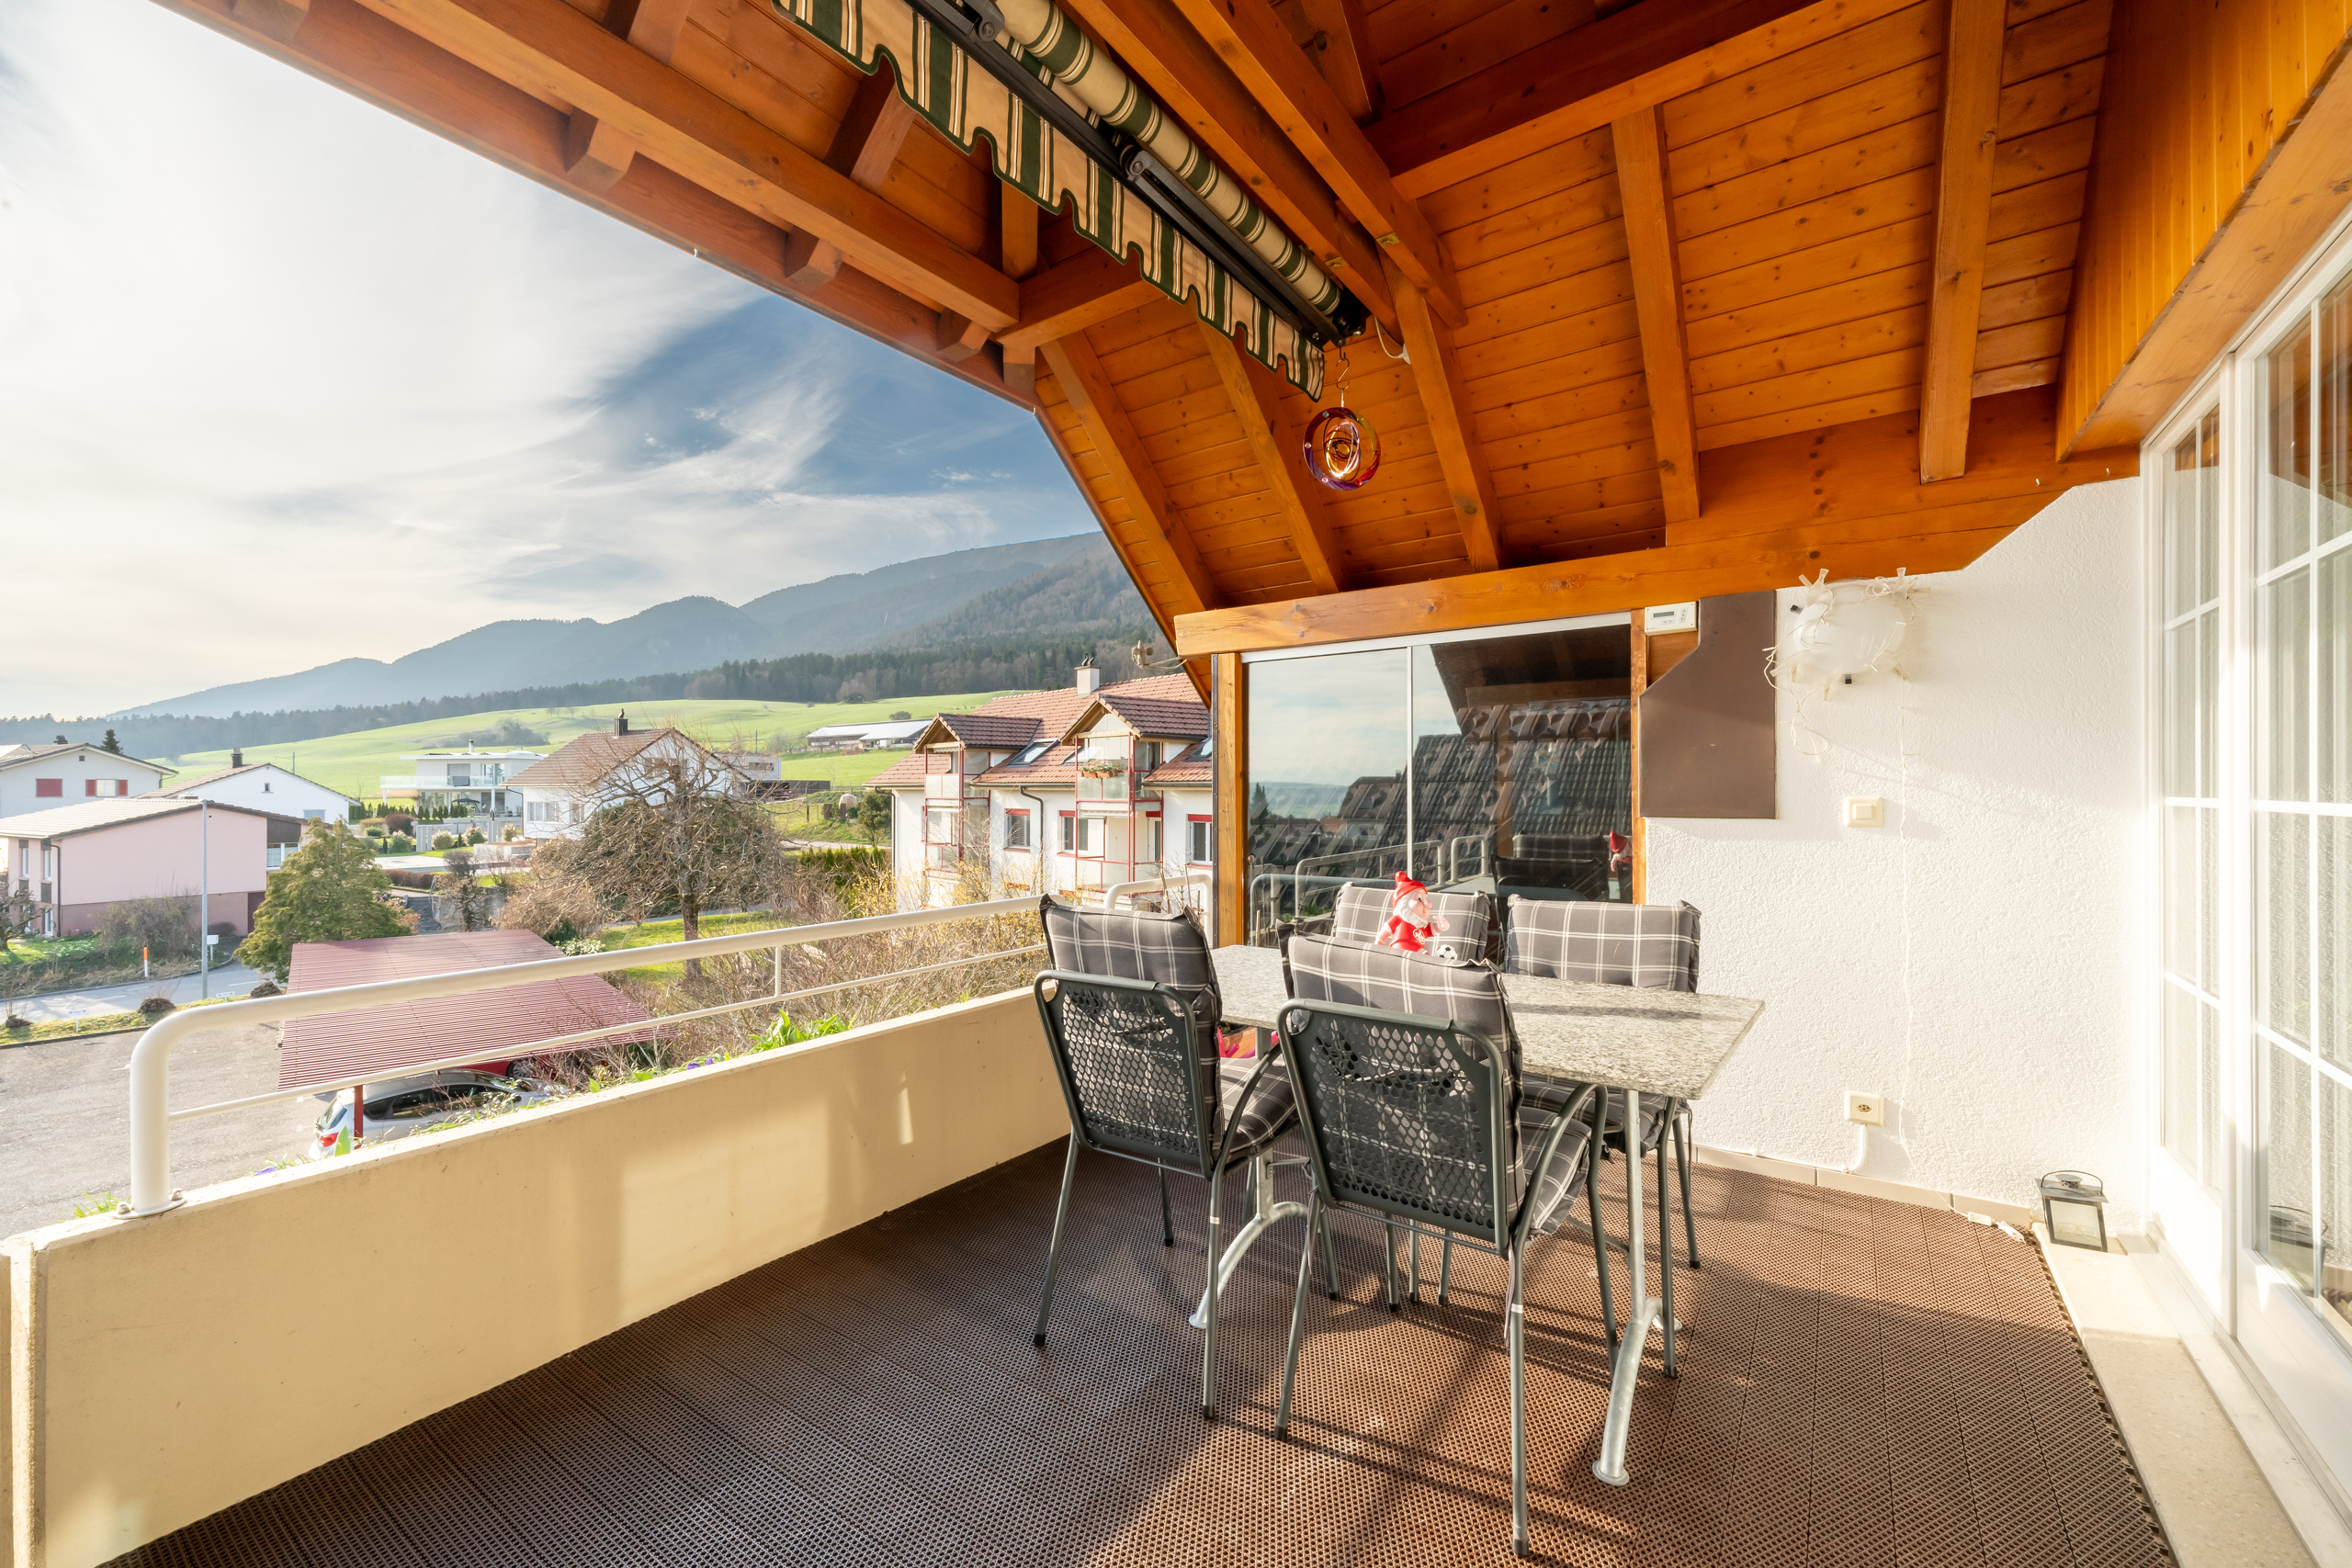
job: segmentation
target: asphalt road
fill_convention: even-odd
[[[0,1236],[68,1219],[84,1194],[128,1191],[128,1061],[137,1035],[122,1034],[77,1040],[71,1037],[0,1049]],[[267,1161],[305,1152],[324,1102],[309,1097],[175,1123],[171,1133],[175,1182],[185,1190],[250,1174]],[[173,1053],[171,1103],[184,1107],[265,1092],[277,1087],[279,1029],[274,1024],[196,1033]]]
[[[175,979],[140,981],[110,986],[70,989],[18,998],[15,1012],[35,1023],[134,1010],[149,996],[164,995],[179,1005],[198,999],[204,983],[194,971]],[[210,978],[210,995],[243,997],[266,976],[240,963],[214,967]]]

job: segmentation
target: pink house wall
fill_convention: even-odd
[[[121,899],[187,896],[192,904],[200,886],[209,886],[214,923],[233,922],[241,932],[248,927],[247,912],[266,886],[266,820],[261,817],[215,809],[209,814],[210,837],[209,881],[203,878],[198,811],[121,824],[59,840],[58,898],[64,917],[62,929],[81,930],[102,918],[103,907]]]

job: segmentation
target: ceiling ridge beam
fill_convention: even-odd
[[[1366,130],[1404,193],[1414,197],[1493,170],[1528,153],[1597,130],[1635,112],[1917,3],[1912,0],[1679,0],[1671,14],[1652,17],[1646,6],[1634,6],[1564,34],[1391,112]]]
[[[1334,190],[1297,147],[1283,135],[1264,108],[1170,0],[1062,0],[1067,9],[1182,122],[1191,135],[1249,187],[1251,197],[1314,252],[1318,262],[1389,325],[1396,324],[1377,248],[1343,209]]]
[[[1291,37],[1286,26],[1262,0],[1174,0],[1178,6],[1289,140],[1333,189],[1343,206],[1370,232],[1384,256],[1425,293],[1445,321],[1458,324],[1464,319],[1450,261],[1418,203],[1397,190],[1386,164],[1332,89]]]
[[[1612,131],[1618,185],[1640,336],[1655,453],[1668,523],[1695,520],[1702,509],[1694,415],[1679,265],[1667,172],[1665,135],[1660,110],[1652,107],[1614,122]]]
[[[1438,318],[1430,299],[1390,261],[1390,285],[1398,307],[1400,331],[1407,351],[1411,376],[1419,397],[1472,569],[1482,572],[1503,565],[1494,487],[1487,457],[1471,420],[1449,328]]]
[[[1193,541],[1175,522],[1158,472],[1109,377],[1081,332],[1040,345],[1053,377],[1081,423],[1169,576],[1175,603],[1169,606],[1171,615],[1196,613],[1220,604],[1212,579]],[[1128,560],[1129,572],[1140,585],[1144,580],[1135,560]],[[1106,520],[1104,530],[1119,542]]]
[[[1316,593],[1338,592],[1343,585],[1339,570],[1340,556],[1318,485],[1310,489],[1298,467],[1302,460],[1302,438],[1292,432],[1281,400],[1281,381],[1242,354],[1226,332],[1195,318],[1200,334],[1268,489],[1277,502],[1283,525]]]
[[[1302,0],[1302,8],[1317,35],[1304,47],[1315,50],[1314,62],[1350,115],[1360,126],[1378,118],[1384,107],[1384,92],[1371,44],[1371,35],[1362,0]]]
[[[1012,280],[703,86],[611,34],[563,0],[360,0],[363,5],[513,83],[607,120],[662,165],[793,231],[808,231],[837,244],[854,266],[934,306],[947,308],[995,331],[1017,321],[1018,288]]]
[[[1951,0],[1941,122],[1936,235],[1920,408],[1918,472],[1923,482],[1959,478],[1965,472],[1998,127],[2005,39],[2004,0]]]

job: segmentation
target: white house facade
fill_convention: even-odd
[[[146,794],[199,799],[309,820],[347,820],[356,803],[349,796],[269,762],[244,763],[241,750],[232,750],[231,767],[183,779]]]
[[[155,790],[176,771],[151,761],[107,751],[94,743],[20,744],[0,747],[0,817],[46,810],[89,800],[144,795]]]
[[[613,729],[577,736],[553,753],[510,776],[503,793],[510,796],[526,840],[577,838],[589,818],[613,795],[612,775],[650,750],[680,750],[711,759],[713,767],[734,773],[742,772],[724,757],[715,757],[682,731],[668,728],[632,731],[625,713],[616,717]]]
[[[548,753],[520,750],[484,751],[469,747],[463,750],[435,750],[401,756],[414,766],[413,773],[381,776],[379,785],[388,799],[397,795],[413,797],[419,816],[446,819],[459,817],[510,823],[523,819],[522,798],[511,785],[515,777],[547,757]]]

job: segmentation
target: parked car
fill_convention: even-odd
[[[532,1104],[546,1101],[558,1092],[556,1086],[536,1078],[505,1077],[477,1069],[457,1067],[368,1084],[361,1135],[367,1143],[377,1144],[402,1137],[467,1111],[499,1103]],[[352,1121],[352,1090],[338,1090],[318,1122],[318,1140],[311,1157],[328,1156]]]

